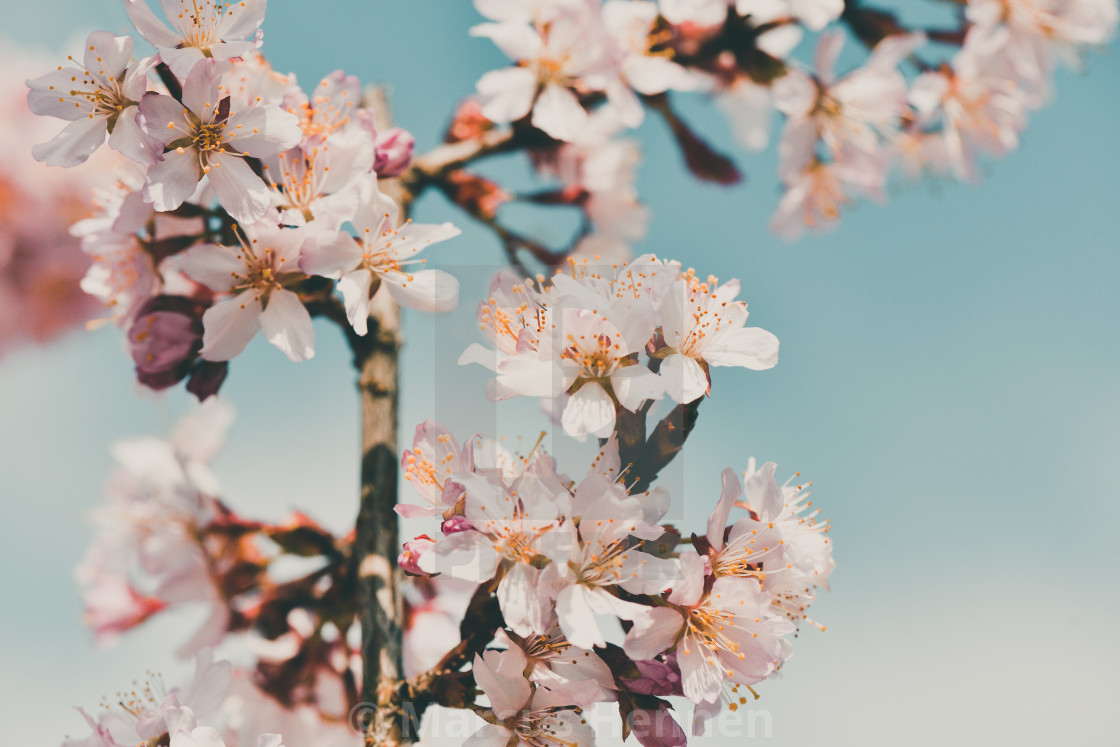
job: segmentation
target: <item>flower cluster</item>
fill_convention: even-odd
[[[627,264],[603,266],[572,258],[568,273],[559,272],[545,285],[543,275],[536,281],[524,281],[509,273],[500,274],[493,280],[488,299],[479,306],[478,321],[496,349],[474,344],[460,357],[460,363],[480,363],[496,373],[488,393],[494,401],[518,395],[550,398],[566,433],[582,441],[589,434],[605,439],[614,429],[620,410],[634,412],[665,395],[680,405],[694,402],[711,391],[711,366],[736,366],[762,371],[777,363],[778,339],[761,328],[745,326],[748,315],[746,303],[737,299],[740,288],[737,279],[720,284],[713,276],[701,281],[692,270],[682,272],[680,263],[645,255]]]
[[[642,123],[643,104],[664,114],[678,140],[690,169],[700,177],[727,184],[739,179],[735,166],[704,143],[669,106],[667,92],[696,90],[712,94],[731,118],[736,138],[749,149],[765,148],[774,112],[784,115],[778,174],[786,188],[771,225],[778,234],[793,237],[807,227],[833,226],[841,208],[857,197],[879,198],[895,165],[911,176],[926,171],[973,181],[977,155],[999,156],[1015,148],[1029,110],[1044,104],[1056,60],[1075,59],[1082,48],[1109,41],[1120,17],[1115,0],[971,0],[963,5],[958,30],[908,28],[887,12],[833,0],[540,0],[528,4],[476,0],[476,9],[489,20],[471,31],[492,40],[517,66],[486,73],[476,84],[482,114],[493,122],[527,124],[557,141],[584,142],[597,119],[625,129]],[[831,24],[842,21],[871,50],[864,63],[841,75],[835,72],[845,34]],[[793,56],[806,31],[821,32],[811,66]],[[944,62],[928,61],[929,41],[958,46],[960,51]]]
[[[493,630],[496,648],[479,649],[473,656],[471,674],[489,706],[475,709],[486,722],[476,738],[503,744],[515,734],[527,743],[550,734],[563,734],[570,744],[591,745],[595,734],[580,718],[581,710],[600,702],[618,702],[623,717],[646,746],[684,744],[684,733],[669,714],[665,696],[683,696],[698,706],[696,731],[726,703],[733,709],[746,700],[739,694],[778,670],[791,652],[789,637],[806,617],[816,586],[825,586],[833,567],[827,521],[818,521],[804,484],[778,484],[773,462],[756,469],[753,460],[741,477],[730,469],[723,471],[723,490],[704,535],[691,537],[692,549],[677,550],[681,535],[662,522],[670,504],[664,490],[627,491],[633,477],[621,462],[617,438],[611,437],[580,481],[558,473],[554,459],[538,451],[519,459],[494,443],[473,439],[462,445],[440,424],[428,421],[418,428],[412,449],[402,459],[407,479],[432,508],[400,507],[402,514],[440,513],[441,538],[422,537],[407,544],[399,562],[407,571],[479,584],[479,594],[496,597],[498,617],[470,622],[482,630]],[[622,625],[603,626],[604,616],[616,618]]]
[[[98,210],[73,228],[94,261],[82,287],[102,300],[127,333],[140,382],[160,390],[189,377],[188,388],[202,398],[214,393],[226,374],[226,362],[238,355],[258,332],[296,362],[315,354],[311,314],[333,311],[335,288],[344,296],[344,316],[358,336],[366,334],[371,300],[382,284],[398,304],[434,311],[451,309],[457,302],[458,282],[443,271],[422,269],[421,249],[459,234],[451,224],[419,225],[403,220],[394,201],[380,190],[378,179],[400,175],[412,161],[412,136],[398,128],[378,131],[358,79],[335,71],[306,93],[291,75],[276,74],[259,53],[265,0],[233,4],[206,2],[164,3],[167,24],[142,0],[127,0],[127,11],[140,35],[155,47],[156,54],[135,60],[135,39],[100,31],[90,34],[80,60],[72,57],[55,71],[28,81],[30,110],[70,122],[54,139],[35,147],[35,157],[51,165],[78,166],[105,143],[125,157],[114,184],[98,195]]]

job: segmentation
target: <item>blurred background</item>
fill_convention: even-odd
[[[736,154],[749,179],[733,190],[700,184],[688,175],[663,123],[652,116],[635,135],[645,153],[637,188],[653,214],[649,237],[637,246],[723,278],[740,277],[753,322],[781,338],[781,361],[771,372],[716,369],[713,392],[681,457],[663,480],[675,500],[670,518],[689,531],[702,527],[718,496],[720,468],[743,469],[749,456],[778,462],[778,476],[813,480],[814,501],[831,520],[838,568],[811,613],[829,630],[803,629],[782,678],[764,683],[751,717],[698,744],[731,745],[751,736],[772,744],[1030,744],[1111,742],[1120,646],[1114,634],[1120,601],[1113,533],[1120,516],[1120,293],[1120,151],[1115,140],[1120,108],[1120,58],[1109,49],[1088,58],[1086,74],[1059,72],[1053,104],[1035,115],[1018,152],[987,168],[979,186],[926,182],[893,191],[886,205],[863,204],[844,215],[840,230],[787,244],[766,229],[779,197],[775,153]],[[0,527],[0,694],[7,742],[52,745],[86,730],[73,705],[93,706],[151,668],[173,680],[191,668],[172,655],[192,620],[158,619],[100,651],[83,625],[72,573],[92,534],[84,515],[99,503],[113,439],[167,431],[190,403],[181,391],[158,397],[135,386],[122,335],[113,327],[72,331],[48,345],[5,349],[0,360],[0,492],[6,512]],[[215,464],[228,501],[244,514],[275,518],[300,507],[340,532],[351,523],[357,507],[358,412],[348,349],[336,328],[317,323],[316,357],[298,366],[259,338],[234,363],[222,394],[239,412],[227,447]],[[265,53],[277,70],[296,72],[305,87],[336,68],[391,87],[395,120],[415,134],[419,153],[439,142],[451,110],[482,73],[507,63],[491,43],[465,33],[479,18],[468,2],[337,0],[325,3],[274,3],[265,22]],[[456,221],[464,235],[431,250],[431,263],[460,275],[463,284],[458,315],[406,314],[401,444],[408,445],[414,424],[434,416],[464,438],[478,431],[531,445],[547,422],[530,402],[496,408],[485,400],[485,370],[454,366],[459,353],[477,337],[472,311],[503,258],[494,236],[435,195],[415,206],[418,222]],[[122,6],[110,0],[46,0],[7,8],[4,34],[54,66],[93,29],[128,31]],[[715,144],[731,149],[726,120],[699,96],[679,107]],[[587,450],[549,439],[564,471],[582,474]],[[515,158],[486,169],[514,186],[529,173]],[[406,536],[429,529],[413,521]]]

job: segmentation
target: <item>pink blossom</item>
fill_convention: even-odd
[[[882,152],[872,155],[855,150],[838,153],[832,162],[826,163],[812,158],[803,169],[785,172],[783,176],[786,187],[770,226],[777,234],[786,238],[796,238],[806,227],[820,231],[834,227],[838,220],[841,208],[852,202],[856,196],[869,196],[878,200],[882,199],[886,176],[887,152]]]
[[[129,66],[134,42],[130,36],[115,37],[107,32],[95,31],[87,37],[82,67],[60,67],[56,71],[28,81],[28,104],[34,113],[71,121],[53,140],[33,148],[34,157],[50,165],[69,167],[84,163],[93,152],[104,143],[107,135],[112,148],[138,161],[149,162],[154,155],[154,142],[140,128],[137,122],[137,105],[147,90],[147,76],[155,60],[150,58]]]
[[[735,300],[739,292],[739,281],[732,280],[722,285],[713,277],[702,283],[694,276],[689,275],[675,281],[664,304],[662,328],[667,349],[661,363],[660,375],[665,382],[666,392],[677,403],[688,403],[710,392],[710,366],[736,366],[756,370],[764,370],[776,366],[779,342],[773,334],[759,327],[744,327],[748,315],[746,303]]]
[[[564,735],[566,743],[574,747],[591,747],[595,739],[594,731],[579,714],[575,705],[566,701],[563,692],[553,690],[541,685],[532,686],[524,675],[526,658],[519,648],[515,647],[502,652],[490,651],[475,656],[473,670],[476,681],[491,703],[490,711],[482,716],[489,722],[467,740],[477,747],[504,747],[512,743],[522,747],[553,741],[553,735]]]
[[[426,535],[420,535],[412,540],[406,541],[403,549],[398,558],[398,566],[407,573],[415,575],[428,575],[420,568],[419,561],[420,557],[434,546],[435,542]]]
[[[676,607],[647,607],[626,638],[625,651],[633,659],[649,659],[667,650],[675,651],[681,670],[684,695],[695,703],[717,701],[722,693],[725,680],[737,685],[748,685],[762,680],[775,670],[788,654],[788,642],[782,637],[794,631],[794,625],[770,610],[770,599],[755,579],[732,577],[716,578],[709,591],[705,591],[702,561],[693,553],[681,553],[682,575],[668,600]]]
[[[570,513],[571,499],[550,467],[528,469],[511,485],[504,484],[497,476],[465,473],[453,476],[464,488],[464,513],[472,528],[446,536],[420,557],[419,566],[425,573],[445,573],[454,578],[480,583],[490,580],[502,566],[506,571],[498,586],[497,596],[506,624],[521,636],[542,631],[545,621],[546,602],[537,591],[539,571],[532,563],[538,556],[554,559],[563,558],[569,547],[562,518]]]
[[[1115,0],[1020,0],[1013,2],[1002,0],[969,0],[965,13],[971,24],[964,45],[965,52],[983,59],[986,64],[1004,66],[1008,76],[1021,83],[1028,97],[1026,102],[1033,106],[1041,104],[1048,93],[1051,73],[1055,60],[1063,60],[1076,66],[1079,62],[1080,47],[1102,45],[1114,36],[1120,15]]]
[[[993,73],[983,59],[963,51],[954,59],[952,68],[946,66],[940,71],[923,73],[913,83],[910,96],[924,126],[940,125],[948,164],[960,179],[975,180],[975,158],[980,152],[999,157],[1018,147],[1019,133],[1026,125],[1026,113],[1021,89],[1014,81]]]
[[[483,114],[493,122],[504,123],[517,121],[532,113],[531,124],[555,139],[569,141],[578,137],[589,116],[580,102],[579,94],[607,88],[611,77],[608,40],[598,10],[585,3],[573,2],[539,3],[540,12],[527,19],[521,12],[503,16],[501,22],[481,24],[471,29],[472,35],[488,37],[519,65],[486,73],[477,83]]]
[[[241,0],[235,3],[223,3],[216,0],[161,0],[168,24],[161,22],[148,5],[148,0],[125,0],[125,6],[130,20],[143,37],[156,47],[163,62],[167,64],[176,76],[185,79],[198,62],[206,58],[220,60],[243,56],[260,46],[261,33],[259,29],[265,15],[267,0]],[[251,41],[244,40],[249,36],[253,37]]]
[[[427,420],[417,426],[414,436],[412,449],[407,449],[402,453],[401,464],[405,478],[422,498],[429,503],[429,507],[398,505],[397,512],[404,516],[434,515],[453,506],[462,492],[461,486],[450,479],[453,474],[472,470],[468,445],[460,446],[449,429],[433,420]]]
[[[207,177],[217,199],[236,221],[249,223],[263,217],[270,205],[269,189],[245,161],[246,157],[267,158],[294,146],[300,141],[299,119],[276,106],[258,105],[235,109],[229,101],[229,89],[221,80],[231,67],[230,63],[206,58],[194,66],[184,84],[181,102],[165,94],[147,93],[140,103],[139,121],[145,131],[160,142],[166,150],[149,168],[143,195],[159,212],[174,210],[192,195],[203,177]]]
[[[216,292],[231,294],[207,309],[202,318],[204,328],[202,358],[213,361],[230,360],[241,352],[258,331],[296,363],[314,356],[314,335],[310,315],[297,294],[285,286],[304,277],[299,270],[300,254],[305,235],[301,229],[277,227],[270,222],[244,226],[238,236],[240,246],[204,245],[193,247],[180,257],[180,267],[185,274]]]
[[[403,306],[430,311],[446,311],[456,307],[458,300],[458,280],[442,270],[418,270],[411,267],[426,263],[427,259],[415,259],[415,255],[430,245],[459,235],[460,230],[448,222],[437,225],[400,223],[398,205],[378,190],[376,176],[370,173],[358,182],[358,208],[351,222],[359,236],[319,234],[309,242],[300,265],[305,273],[339,279],[338,286],[343,293],[348,320],[360,336],[366,334],[372,296],[382,284],[394,301]]]
[[[376,144],[376,159],[373,167],[379,176],[388,178],[398,176],[409,167],[412,161],[415,139],[410,133],[400,127],[394,127],[383,133],[378,133]]]
[[[658,594],[666,589],[676,576],[677,566],[675,561],[656,557],[638,549],[631,537],[653,540],[662,534],[663,529],[647,522],[641,499],[627,495],[623,487],[605,477],[591,475],[575,487],[572,511],[580,520],[578,530],[569,529],[570,555],[566,563],[550,563],[541,574],[540,585],[554,600],[560,629],[573,645],[587,649],[606,644],[595,614],[611,614],[628,621],[644,611],[644,606],[618,598],[614,592],[616,586],[634,594]]]

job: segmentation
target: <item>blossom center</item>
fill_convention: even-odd
[[[223,132],[225,125],[225,121],[221,122],[202,124],[197,127],[194,137],[194,145],[197,150],[201,152],[208,152],[218,150],[222,150],[223,140]]]

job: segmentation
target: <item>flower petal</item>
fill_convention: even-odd
[[[314,356],[314,332],[310,315],[306,308],[295,293],[284,289],[274,291],[269,295],[268,302],[259,318],[261,331],[267,340],[287,355],[290,360],[297,362],[309,359]]]
[[[214,361],[227,361],[239,355],[260,328],[259,318],[262,310],[260,300],[255,290],[246,290],[238,296],[222,301],[207,309],[203,316],[204,333],[201,354],[204,359]]]
[[[708,379],[703,369],[696,360],[680,353],[667,356],[662,362],[659,372],[664,384],[666,392],[671,399],[681,404],[687,404],[703,396],[708,390]]]

